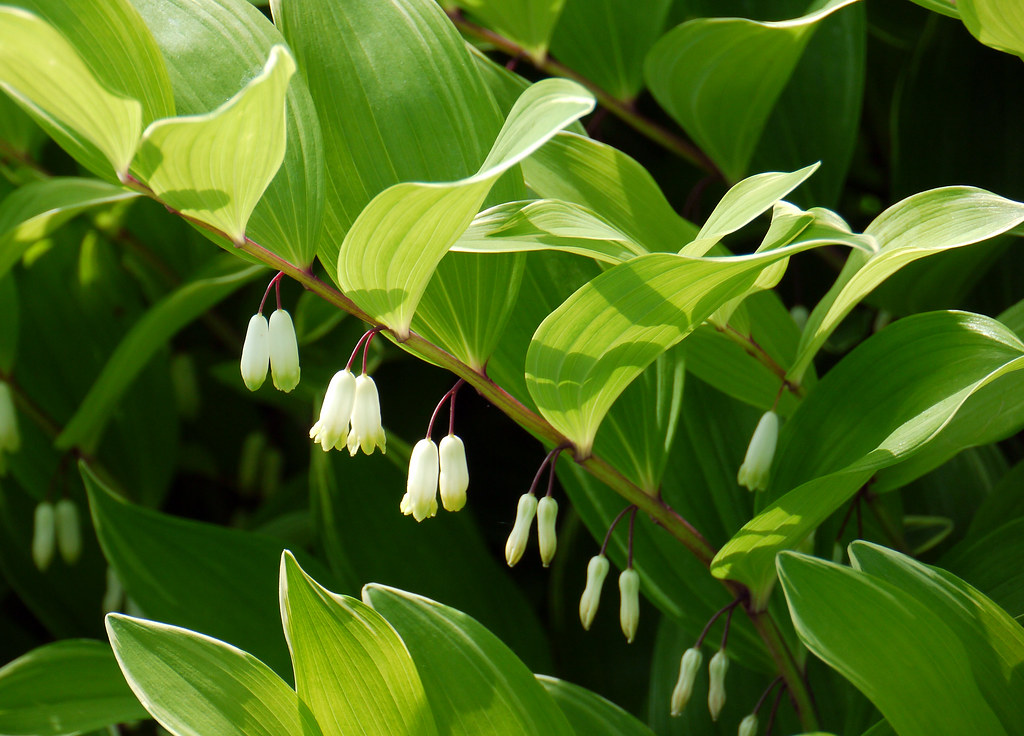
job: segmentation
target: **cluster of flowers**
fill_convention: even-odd
[[[353,457],[360,448],[367,456],[379,447],[382,453],[386,452],[386,438],[382,425],[378,391],[372,378],[364,372],[357,377],[348,367],[335,373],[330,382],[317,420],[309,431],[309,437],[325,451],[347,448]]]
[[[264,383],[269,367],[275,388],[287,393],[293,390],[299,383],[300,373],[297,339],[290,315],[286,310],[278,308],[271,316],[269,323],[260,310],[250,318],[241,356],[241,374],[246,387],[251,391],[257,391]]]
[[[588,563],[586,585],[579,604],[579,616],[584,629],[589,630],[597,615],[602,588],[610,567],[607,557],[601,553],[592,557]],[[633,567],[629,566],[619,574],[620,610],[620,626],[629,644],[633,642],[639,625],[639,602],[640,580],[639,575]]]
[[[400,509],[404,515],[411,515],[418,521],[435,516],[438,509],[437,496],[439,490],[442,504],[446,511],[456,512],[465,506],[469,479],[464,443],[458,436],[448,433],[437,446],[429,436],[418,441],[411,453],[407,490],[400,503]]]

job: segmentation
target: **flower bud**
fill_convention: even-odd
[[[603,584],[609,570],[609,561],[602,553],[591,558],[588,564],[586,586],[580,600],[579,610],[581,622],[585,630],[589,630],[596,616]]]
[[[619,578],[620,600],[620,625],[623,633],[626,637],[628,643],[632,643],[635,637],[639,621],[639,593],[640,581],[639,576],[635,569],[629,568],[621,572]]]
[[[720,649],[712,658],[709,665],[710,682],[709,686],[708,705],[712,719],[716,722],[726,701],[725,678],[728,669],[729,661],[724,649]]]
[[[32,556],[37,569],[44,572],[54,557],[55,545],[55,513],[53,505],[45,500],[36,507],[34,517],[34,530],[32,544]]]
[[[292,391],[298,384],[300,379],[300,370],[297,340],[292,320],[288,312],[282,309],[277,309],[272,314],[269,323],[269,358],[272,377],[275,388],[287,393]]]
[[[529,492],[520,497],[517,508],[517,513],[514,525],[506,543],[505,554],[508,566],[512,567],[521,559],[527,543],[531,526],[538,507],[538,502],[535,496]]]
[[[320,444],[324,452],[333,448],[340,449],[346,446],[349,436],[350,426],[355,398],[356,384],[356,377],[347,368],[335,373],[328,386],[318,419],[310,430],[309,435],[314,442]]]
[[[790,310],[790,315],[793,321],[801,332],[803,331],[808,321],[810,314],[806,306],[800,305],[795,305]]]
[[[429,438],[418,440],[411,453],[406,496],[399,507],[405,515],[412,514],[418,522],[431,516],[431,501],[436,505],[436,496],[438,488],[439,468],[439,457],[437,445]]]
[[[677,716],[681,715],[691,697],[696,678],[703,662],[703,656],[700,650],[694,646],[685,651],[681,659],[679,676],[671,697],[671,716]]]
[[[260,313],[251,316],[248,326],[241,357],[241,375],[246,386],[251,391],[257,391],[265,380],[269,365],[270,354],[269,337],[269,328],[266,318]]]
[[[347,445],[351,457],[355,455],[359,448],[368,455],[373,453],[375,448],[379,447],[382,453],[386,453],[386,438],[382,425],[378,391],[372,378],[364,373],[355,379],[355,392],[351,418],[351,431],[348,438]]]
[[[77,507],[73,501],[67,498],[62,498],[55,506],[55,527],[57,547],[64,562],[69,565],[73,565],[80,557],[82,546],[81,533]]]
[[[17,424],[17,418],[10,388],[6,382],[0,380],[0,475],[2,475],[5,465],[3,457],[4,453],[14,453],[20,449],[20,435]]]
[[[440,473],[439,478],[439,486],[442,503],[445,509],[450,512],[457,512],[466,505],[466,493],[469,482],[465,448],[461,439],[452,433],[442,438],[439,447]]]
[[[539,500],[537,512],[538,541],[541,560],[544,567],[548,567],[555,554],[557,545],[556,524],[558,505],[554,498],[546,496]]]
[[[738,736],[756,736],[758,724],[758,720],[756,714],[748,714],[742,721],[738,730]]]
[[[125,593],[119,577],[113,567],[108,566],[106,576],[106,589],[102,601],[103,612],[108,613],[120,610],[123,602]]]
[[[739,484],[744,486],[751,490],[765,490],[768,485],[771,467],[776,447],[779,427],[778,416],[772,411],[768,411],[761,418],[755,430],[747,450],[745,458],[739,470],[737,479]]]

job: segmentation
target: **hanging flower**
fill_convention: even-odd
[[[52,561],[55,550],[55,536],[56,528],[54,507],[50,502],[44,501],[37,505],[34,515],[34,526],[32,544],[32,554],[33,560],[38,570],[45,571]]]
[[[64,562],[69,565],[73,565],[80,556],[82,548],[81,533],[77,507],[73,501],[67,498],[62,498],[55,506],[54,512],[55,516],[55,527],[57,547]]]
[[[354,456],[359,448],[367,455],[372,454],[375,448],[379,447],[382,453],[386,452],[386,437],[382,427],[379,397],[374,381],[364,373],[356,378],[354,402],[351,418],[351,431],[348,438],[347,445],[350,455]]]
[[[609,561],[602,553],[591,558],[588,564],[586,586],[580,600],[579,609],[580,619],[584,629],[589,630],[596,616],[598,609],[601,592],[606,577],[609,571]]]
[[[620,623],[622,631],[626,638],[628,643],[632,643],[637,632],[639,620],[639,591],[640,583],[639,576],[635,569],[630,567],[622,571],[619,578],[620,600]]]
[[[17,417],[10,388],[6,382],[0,380],[0,475],[4,475],[6,466],[4,454],[17,452],[20,448],[20,435],[17,423]]]
[[[556,524],[558,505],[554,498],[546,496],[539,500],[537,512],[538,541],[541,560],[544,567],[548,567],[555,554],[557,545],[556,530]]]
[[[509,567],[513,567],[521,558],[525,550],[533,520],[536,514],[538,502],[535,496],[531,492],[521,495],[517,505],[517,514],[513,528],[506,542],[505,553],[507,563]]]
[[[738,736],[757,736],[758,720],[756,714],[748,714],[742,721],[738,730]]]
[[[679,676],[671,697],[671,716],[677,716],[681,715],[691,697],[696,678],[703,662],[703,656],[700,650],[694,646],[685,651],[681,659]]]
[[[353,411],[356,389],[356,378],[347,368],[335,373],[328,386],[318,419],[308,434],[313,441],[321,445],[324,452],[334,448],[339,450],[346,446],[349,436],[349,427]]]
[[[255,391],[259,389],[265,380],[269,365],[270,356],[269,327],[266,319],[260,312],[250,318],[242,350],[240,367],[243,381],[250,391]]]
[[[439,479],[439,455],[437,445],[428,437],[417,442],[411,453],[407,490],[400,507],[403,513],[407,515],[411,514],[418,521],[434,516],[437,510],[436,498]]]
[[[710,679],[708,699],[708,705],[712,719],[716,722],[726,701],[725,678],[728,669],[729,661],[724,649],[720,649],[712,658],[709,665],[709,673]]]
[[[297,339],[292,320],[288,312],[282,309],[277,309],[272,314],[269,323],[269,360],[272,377],[275,388],[287,393],[292,391],[300,381],[300,371]]]
[[[738,472],[738,483],[752,490],[765,490],[769,484],[770,470],[776,448],[779,426],[778,416],[772,411],[768,411],[761,418],[755,430],[747,450],[745,458]]]
[[[445,511],[457,511],[466,505],[466,490],[469,486],[469,469],[466,464],[466,447],[459,438],[452,433],[441,438],[441,445],[438,449],[441,457],[441,474],[439,480],[441,491],[441,502],[444,506]]]

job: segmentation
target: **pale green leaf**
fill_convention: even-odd
[[[648,171],[636,161],[612,146],[569,132],[561,132],[523,162],[522,167],[527,186],[543,198],[562,200],[581,205],[600,216],[606,222],[652,252],[675,252],[696,236],[698,229],[675,212]]]
[[[46,237],[74,216],[95,207],[132,199],[140,195],[123,187],[98,180],[56,177],[27,184],[14,191],[0,203],[0,277],[5,274],[32,244]]]
[[[774,557],[779,550],[794,547],[851,497],[878,471],[902,461],[936,438],[975,393],[1005,375],[1024,369],[1024,344],[994,320],[966,313],[934,312],[907,318],[889,326],[854,350],[820,382],[782,429],[769,494],[785,493],[744,526],[719,552],[712,565],[713,576],[743,581],[753,589],[756,601],[764,599],[774,583]],[[900,372],[888,369],[892,365],[902,366]]]
[[[59,736],[75,734],[113,724],[144,719],[147,714],[129,688],[108,645],[95,640],[71,639],[52,643],[35,649],[5,665],[0,671],[0,732],[8,736]]]
[[[615,704],[595,693],[572,683],[549,676],[537,675],[537,679],[560,708],[574,729],[577,736],[653,736],[653,732],[643,723]]]
[[[269,19],[245,0],[131,0],[147,22],[167,62],[178,115],[202,115],[214,110],[260,73],[273,47],[285,43],[282,35]],[[311,264],[319,245],[324,207],[324,147],[318,117],[307,85],[301,74],[292,76],[286,94],[287,144],[283,162],[247,223],[246,236],[299,267]],[[218,243],[231,249],[229,242],[211,235]]]
[[[152,716],[175,736],[315,736],[321,733],[315,720],[293,690],[265,664],[248,653],[220,640],[186,629],[118,614],[109,614],[106,619],[108,635],[120,666],[133,691]]]
[[[983,696],[1008,733],[1013,733],[1024,720],[1024,629],[1005,611],[973,587],[945,570],[925,565],[911,558],[875,544],[858,541],[849,546],[850,562],[856,569],[885,580],[924,604],[948,626],[965,646],[973,678]]]
[[[132,327],[120,342],[74,414],[55,441],[57,447],[63,449],[80,447],[91,453],[101,440],[103,429],[122,396],[149,361],[180,330],[263,271],[262,267],[242,265],[235,259],[217,261],[148,310]]]
[[[292,657],[298,694],[316,718],[325,736],[342,736],[346,734],[427,736],[437,733],[424,690],[415,666],[402,640],[391,626],[375,611],[356,599],[333,594],[321,586],[303,571],[290,553],[285,552],[281,559],[280,588],[281,616]]]
[[[534,59],[541,60],[545,57],[549,40],[566,0],[456,0],[456,4],[468,10],[486,26],[520,45],[527,54]]]
[[[487,629],[465,614],[420,596],[375,584],[363,588],[363,598],[395,628],[406,644],[419,672],[440,732],[452,736],[486,734],[517,736],[532,734],[539,736],[561,736],[575,733],[555,703],[521,661]]]
[[[787,552],[778,557],[779,574],[799,637],[811,651],[841,673],[870,698],[901,736],[930,736],[937,733],[966,733],[1007,734],[979,689],[971,671],[970,642],[963,641],[926,602],[916,599],[911,593],[879,577],[814,558]]]
[[[435,268],[449,248],[469,225],[493,185],[501,174],[534,151],[563,127],[592,109],[594,100],[581,86],[567,80],[551,79],[536,83],[522,95],[477,174],[466,179],[448,183],[403,183],[394,185],[375,197],[359,216],[346,236],[338,260],[339,283],[349,297],[372,316],[392,329],[400,338],[408,334],[413,313]]]
[[[169,206],[194,219],[220,230],[237,244],[243,243],[249,217],[283,161],[286,145],[285,95],[296,64],[284,46],[274,46],[263,70],[232,98],[208,114],[160,120],[150,125],[145,132],[134,167],[141,179]]]
[[[956,7],[965,26],[982,43],[995,49],[1019,56],[1024,55],[1024,7],[1016,0],[959,0]]]
[[[852,254],[836,282],[811,314],[802,336],[799,355],[787,374],[788,380],[798,383],[817,352],[846,315],[879,284],[908,263],[936,253],[989,239],[1024,222],[1024,205],[973,187],[946,187],[915,194],[887,209],[874,220],[863,233],[876,241],[879,250],[872,254]]]
[[[913,0],[911,1],[927,9],[946,16],[959,19],[960,15],[956,0]]]
[[[27,9],[0,8],[0,86],[29,110],[50,134],[89,169],[102,176],[126,175],[144,126],[158,118],[173,114],[174,110],[166,68],[150,34],[134,9],[124,0],[102,0],[86,8],[53,0],[28,0]]]
[[[480,212],[452,247],[451,251],[478,253],[516,252],[553,249],[590,257],[604,262],[618,263],[647,252],[642,246],[632,242],[630,237],[608,223],[584,206],[558,200],[531,200],[505,203]]]
[[[739,18],[700,18],[682,24],[663,36],[651,50],[646,59],[645,75],[649,89],[661,104],[723,171],[729,180],[738,180],[745,173],[769,115],[820,20],[857,0],[830,0],[823,7],[797,19],[777,22],[760,22]]]

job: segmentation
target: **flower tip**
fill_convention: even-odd
[[[240,369],[244,384],[251,391],[256,391],[261,387],[265,380],[269,366],[270,355],[269,334],[269,327],[266,318],[258,312],[250,318],[241,354]]]
[[[767,488],[770,476],[770,471],[774,456],[777,442],[779,427],[778,415],[773,411],[768,411],[761,418],[753,434],[744,459],[737,476],[737,480],[739,484],[753,490],[761,491]]]
[[[282,309],[277,309],[272,313],[269,323],[269,358],[272,377],[275,388],[287,393],[292,391],[298,384],[300,379],[300,370],[297,340],[292,320],[288,312]]]
[[[538,502],[535,496],[531,493],[526,493],[521,496],[518,502],[515,523],[506,543],[505,551],[506,561],[509,567],[514,567],[522,557],[526,547],[531,526],[537,510]]]
[[[592,556],[588,564],[586,586],[580,600],[579,613],[582,626],[585,630],[589,630],[595,618],[598,609],[601,592],[604,582],[609,570],[609,561],[603,554]]]

